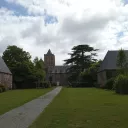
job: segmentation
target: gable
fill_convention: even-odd
[[[11,74],[12,74],[7,66],[1,56],[0,59],[0,72]]]

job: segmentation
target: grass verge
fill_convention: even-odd
[[[128,128],[128,120],[127,122],[128,116],[127,112],[128,108],[128,96],[124,95],[118,95],[111,91],[107,91],[99,89],[91,88],[64,88],[61,92],[45,110],[30,127],[31,128]]]
[[[54,88],[50,88],[46,89],[33,89],[17,90],[12,90],[2,93],[0,93],[0,115],[12,109],[22,105],[42,95],[53,89]]]

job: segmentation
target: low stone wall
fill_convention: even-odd
[[[6,89],[12,89],[12,75],[11,74],[1,73],[0,71],[0,84],[4,85],[8,88]]]

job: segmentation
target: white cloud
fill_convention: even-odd
[[[42,0],[5,0],[14,4],[19,4],[28,10],[28,14],[33,14],[36,16],[15,16],[13,11],[3,8],[0,9],[0,46],[1,44],[0,52],[2,52],[8,44],[15,44],[22,47],[33,55],[33,57],[38,56],[43,58],[43,54],[45,54],[49,48],[51,49],[54,54],[56,54],[56,64],[62,64],[64,59],[65,59],[69,56],[67,54],[74,45],[81,44],[86,44],[86,43],[99,49],[99,58],[103,58],[107,51],[108,50],[118,49],[122,47],[127,50],[128,34],[128,5],[124,5],[120,0],[78,0]],[[47,13],[50,15],[56,16],[58,20],[58,23],[52,24],[45,26],[44,20],[44,16],[38,16],[44,14],[44,10],[47,10]],[[120,37],[116,36],[121,32],[124,34]]]
[[[2,7],[1,9],[0,7],[0,16],[6,16],[13,15],[15,13],[13,11],[9,10],[6,8]]]

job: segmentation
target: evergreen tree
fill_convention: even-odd
[[[69,80],[72,81],[76,81],[80,80],[80,76],[81,72],[84,72],[92,63],[96,61],[96,59],[94,58],[96,55],[96,53],[97,49],[93,49],[95,48],[88,46],[90,45],[77,45],[79,46],[74,46],[72,49],[72,53],[69,53],[70,57],[70,59],[68,59],[64,60],[66,65],[70,65],[70,69],[69,67],[68,71],[70,75]]]

